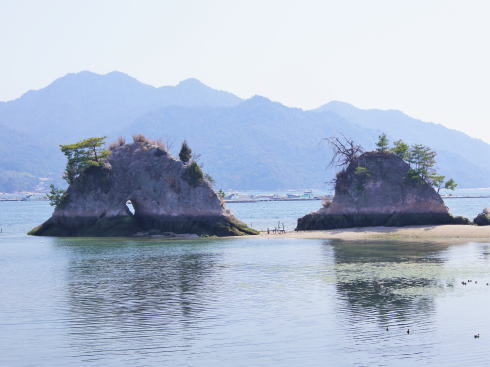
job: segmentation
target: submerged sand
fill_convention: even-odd
[[[307,231],[288,232],[281,234],[268,234],[265,232],[261,232],[260,236],[269,238],[273,237],[288,238],[315,239],[337,239],[350,241],[363,240],[391,240],[414,241],[444,241],[448,242],[473,241],[490,241],[490,226],[460,225],[438,225],[434,226],[418,226],[396,227],[374,227],[352,228],[329,230]]]

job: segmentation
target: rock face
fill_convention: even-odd
[[[480,226],[490,225],[490,208],[486,208],[474,219],[474,223]]]
[[[40,226],[32,230],[30,234],[54,236],[126,236],[140,233],[157,234],[171,233],[226,236],[231,235],[256,234],[257,232],[236,219],[224,207],[217,195],[205,179],[193,185],[186,178],[188,166],[175,159],[164,149],[147,141],[121,145],[113,148],[105,166],[95,166],[85,169],[69,188],[63,201],[55,210],[51,218]],[[133,204],[134,214],[129,210],[126,204],[128,200]]]
[[[411,177],[409,165],[396,155],[388,152],[369,152],[363,154],[337,175],[335,190],[335,195],[333,201],[317,211],[298,219],[297,230],[312,230],[372,226],[392,226],[438,224],[467,223],[465,219],[452,217],[440,196],[430,185],[424,182],[418,177]]]

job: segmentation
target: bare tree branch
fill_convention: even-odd
[[[364,152],[362,146],[355,144],[353,140],[346,138],[343,134],[339,137],[330,137],[325,139],[330,145],[332,149],[333,155],[328,167],[336,166],[341,167],[347,166]]]

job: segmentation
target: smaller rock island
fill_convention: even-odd
[[[473,221],[476,224],[480,226],[485,226],[490,225],[490,208],[487,208],[483,209],[482,213],[478,214]]]
[[[32,230],[29,234],[47,236],[117,236],[195,234],[201,236],[232,236],[258,233],[237,219],[226,209],[222,201],[205,178],[195,162],[184,162],[173,157],[162,144],[149,140],[140,135],[130,144],[126,144],[123,139],[112,145],[103,164],[88,166],[71,183],[51,217],[46,222]],[[128,201],[133,205],[134,213],[127,206]],[[195,176],[196,168],[199,174]]]
[[[374,151],[364,153],[352,159],[346,168],[340,171],[337,175],[335,183],[335,194],[333,200],[325,203],[323,208],[298,219],[297,230],[320,230],[355,227],[382,226],[430,225],[449,224],[467,224],[468,220],[464,218],[451,216],[441,197],[432,186],[413,173],[409,164],[397,155],[389,151]]]

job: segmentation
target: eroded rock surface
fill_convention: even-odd
[[[312,230],[372,226],[391,226],[466,223],[466,219],[452,217],[440,196],[431,186],[420,179],[411,177],[409,165],[396,155],[388,152],[369,152],[363,154],[337,175],[334,198],[332,202],[319,210],[298,219],[297,230]]]
[[[490,225],[490,208],[486,208],[474,219],[474,223],[480,226],[483,226]]]
[[[65,236],[123,236],[145,234],[191,233],[201,235],[215,235],[220,236],[250,234],[257,233],[234,217],[224,207],[221,201],[208,182],[203,180],[192,186],[185,177],[187,166],[175,159],[164,149],[148,142],[135,142],[114,148],[104,167],[95,166],[86,169],[67,190],[67,194],[60,206],[56,208],[51,218],[30,233],[36,235]],[[128,200],[133,204],[133,215],[126,204]]]

